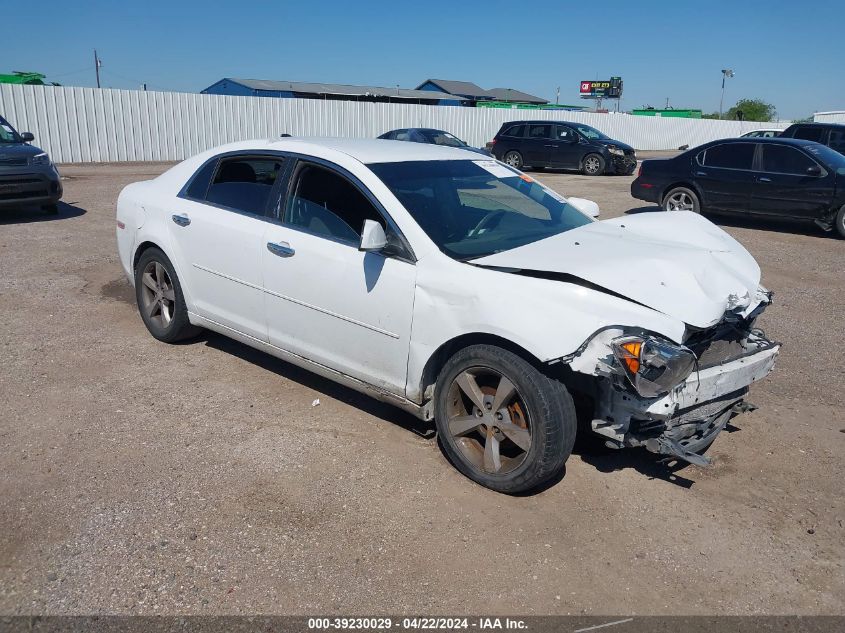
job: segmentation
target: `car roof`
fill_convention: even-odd
[[[215,154],[231,151],[267,150],[286,151],[328,158],[331,152],[340,152],[364,164],[394,162],[449,160],[479,160],[478,153],[463,149],[447,146],[381,139],[361,139],[322,137],[287,137],[278,139],[243,141],[213,149]]]
[[[790,127],[803,127],[826,128],[845,128],[845,124],[834,123],[828,122],[806,122],[804,123],[793,123]]]
[[[515,120],[513,121],[509,121],[503,124],[503,126],[515,124],[560,124],[575,125],[578,123],[562,120]]]
[[[820,145],[816,142],[803,139],[797,139],[789,137],[758,137],[752,138],[738,137],[734,138],[721,139],[707,143],[707,147],[714,145],[721,144],[750,143],[786,144],[799,146],[812,145]],[[692,151],[698,148],[691,148]]]

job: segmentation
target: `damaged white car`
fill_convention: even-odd
[[[117,204],[117,234],[121,263],[135,287],[142,320],[155,338],[172,343],[206,327],[434,421],[447,456],[462,473],[489,488],[509,493],[529,490],[560,474],[578,433],[596,433],[612,447],[642,446],[653,452],[701,464],[701,453],[743,405],[750,384],[770,373],[779,350],[754,324],[772,297],[760,284],[760,267],[740,244],[704,218],[691,213],[647,214],[598,222],[596,204],[563,197],[516,170],[466,150],[393,141],[289,138],[231,144],[186,160],[155,179],[125,187]]]

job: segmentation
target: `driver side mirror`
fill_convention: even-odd
[[[599,205],[593,201],[580,198],[570,197],[565,200],[571,205],[583,213],[593,218],[598,218],[600,213]]]
[[[29,142],[33,141],[35,137],[34,136],[31,132],[24,132],[20,134],[20,136],[23,142]]]
[[[822,172],[820,167],[817,165],[813,165],[809,167],[808,167],[806,171],[807,175],[815,177],[820,176]]]
[[[381,224],[375,220],[367,219],[364,223],[359,248],[360,251],[381,251],[387,244],[387,238],[384,230]]]

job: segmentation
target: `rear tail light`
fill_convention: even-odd
[[[641,162],[638,169],[637,175],[638,179],[642,174],[643,167],[643,163]]]

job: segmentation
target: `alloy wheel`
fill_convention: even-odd
[[[168,328],[173,318],[175,306],[175,294],[173,284],[165,267],[157,261],[150,261],[145,268],[141,278],[143,286],[141,295],[142,301],[142,308],[149,320],[162,328]]]
[[[509,152],[505,157],[505,163],[510,166],[518,169],[521,165],[521,160],[519,155],[515,152]]]
[[[448,393],[447,407],[448,429],[454,444],[468,463],[479,472],[487,474],[506,474],[516,469],[525,459],[531,446],[531,433],[528,409],[525,402],[512,382],[498,371],[489,368],[475,367],[463,371],[453,380]]]
[[[586,171],[592,174],[597,173],[601,167],[599,159],[594,156],[589,156],[585,161],[584,167]]]
[[[682,191],[678,191],[667,198],[664,204],[666,211],[694,211],[694,202],[691,196],[687,193]]]

